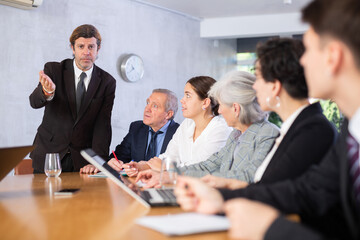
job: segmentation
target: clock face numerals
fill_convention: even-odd
[[[139,80],[143,77],[144,71],[144,65],[142,60],[139,56],[132,54],[127,57],[124,60],[121,66],[121,70],[124,79],[131,82],[135,82]]]

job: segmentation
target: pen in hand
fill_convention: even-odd
[[[112,151],[113,154],[116,160],[122,165],[124,163],[118,159],[114,151]],[[120,170],[125,170],[123,168]]]
[[[117,157],[114,151],[112,151],[113,154],[116,160],[120,163],[121,163],[119,159]]]

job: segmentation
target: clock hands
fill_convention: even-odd
[[[131,70],[127,73],[130,73],[134,70],[136,69],[132,66],[134,65],[131,65]]]

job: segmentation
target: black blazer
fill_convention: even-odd
[[[295,179],[303,173],[313,164],[319,163],[334,143],[338,134],[337,131],[322,113],[322,109],[319,103],[314,103],[303,109],[290,127],[272,158],[263,175],[260,182],[263,183],[269,183],[287,179]]]
[[[278,182],[273,184],[263,184],[253,185],[246,188],[233,191],[221,190],[224,198],[244,197],[270,204],[285,213],[295,213],[300,214],[313,215],[315,218],[325,216],[334,210],[339,214],[337,219],[321,218],[322,224],[328,228],[317,229],[317,231],[311,230],[302,224],[296,224],[280,217],[271,225],[266,234],[265,239],[322,239],[326,238],[356,240],[360,239],[360,204],[356,202],[349,176],[349,169],[346,139],[348,135],[348,124],[347,120],[343,124],[341,134],[336,144],[331,149],[318,165],[312,166],[307,172],[297,179]],[[307,224],[312,229],[313,225]]]
[[[33,167],[35,171],[43,172],[45,156],[46,152],[55,152],[59,153],[61,159],[69,150],[74,164],[74,170],[78,172],[81,167],[89,163],[80,155],[79,151],[86,148],[93,148],[98,154],[106,159],[109,153],[109,148],[111,140],[111,115],[115,94],[116,81],[111,75],[94,65],[91,80],[78,116],[76,109],[75,84],[74,68],[72,59],[67,59],[59,63],[57,62],[50,62],[45,64],[44,71],[52,80],[56,84],[56,89],[54,97],[51,101],[46,101],[40,83],[30,96],[30,105],[34,108],[40,108],[45,107],[43,119],[38,129],[34,142],[35,148],[30,155],[33,161]]]
[[[137,162],[141,161],[145,159],[146,152],[148,139],[149,127],[142,122],[144,121],[135,121],[130,124],[129,132],[124,138],[122,142],[115,148],[115,153],[118,159],[126,163],[132,160]],[[166,133],[163,144],[161,148],[161,153],[165,152],[166,149],[169,142],[179,126],[179,124],[172,120],[171,120]],[[114,157],[111,152],[109,159]]]

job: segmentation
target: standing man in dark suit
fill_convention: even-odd
[[[120,171],[123,163],[127,163],[132,160],[136,162],[145,160],[146,161],[155,156],[158,156],[165,151],[169,142],[179,126],[180,125],[173,120],[178,108],[178,100],[176,96],[172,91],[165,89],[154,89],[148,100],[147,98],[142,121],[131,122],[128,134],[124,138],[122,142],[116,147],[115,154],[118,159],[121,163],[115,159],[113,154],[110,155],[108,164],[116,170]],[[154,139],[155,148],[152,153],[150,153],[152,136],[156,132],[156,139]]]
[[[232,238],[247,239],[334,239],[360,240],[360,159],[359,154],[360,132],[360,13],[360,0],[313,0],[308,6],[303,9],[303,19],[312,25],[303,38],[307,50],[300,61],[305,69],[310,97],[333,99],[347,118],[343,124],[340,137],[336,144],[322,160],[319,164],[312,167],[304,174],[295,180],[283,181],[272,184],[265,184],[253,185],[243,189],[218,191],[203,184],[195,179],[179,179],[177,191],[181,202],[190,210],[211,213],[222,211],[226,213],[231,223],[230,234]],[[281,216],[278,210],[285,214],[292,213],[306,215],[307,219],[301,223],[292,222]],[[228,201],[223,202],[232,198],[241,198]],[[242,199],[244,198],[255,200],[259,202]]]
[[[104,157],[108,156],[111,139],[111,115],[115,94],[116,81],[112,76],[94,64],[101,46],[101,37],[98,31],[94,26],[85,24],[80,26],[75,29],[70,37],[70,44],[74,55],[74,59],[66,59],[61,62],[49,62],[45,64],[44,70],[39,73],[40,78],[38,87],[33,92],[30,96],[30,103],[33,108],[40,108],[45,107],[43,119],[41,124],[38,129],[34,142],[35,148],[30,155],[33,161],[34,173],[40,173],[44,172],[44,166],[45,154],[51,152],[59,153],[62,167],[62,171],[78,171],[87,164],[87,161],[81,157],[80,150],[87,148],[93,148],[95,152]]]

